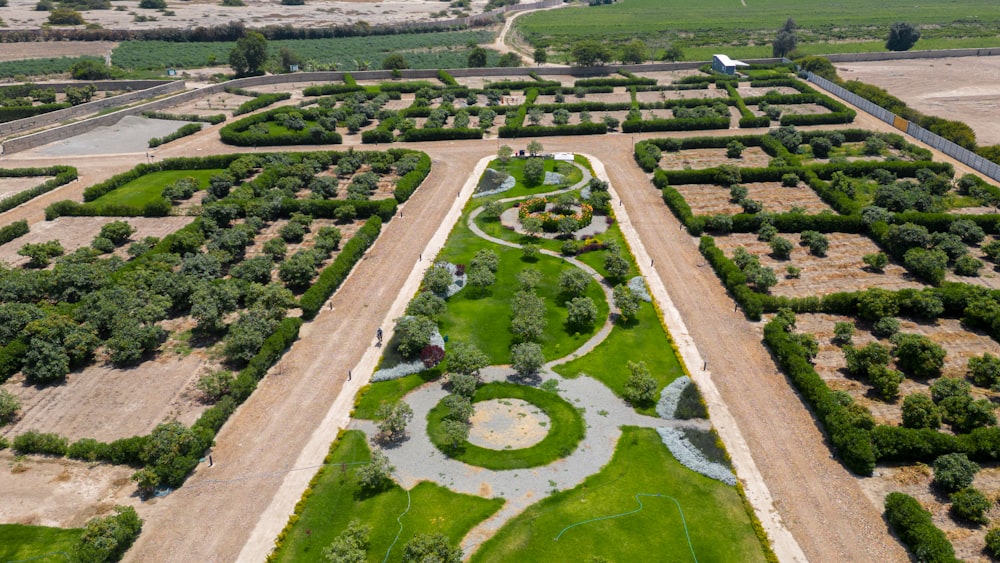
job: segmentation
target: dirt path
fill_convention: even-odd
[[[528,10],[508,13],[501,31],[497,35],[493,42],[486,47],[503,54],[511,52],[515,53],[523,57],[528,65],[537,65],[532,52],[515,46],[513,42],[509,40],[510,31],[513,27],[514,20],[522,15],[530,13],[561,8],[567,6],[567,4],[561,4],[556,6],[537,10]],[[555,65],[545,65],[548,66],[557,66]]]

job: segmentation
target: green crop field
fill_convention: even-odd
[[[492,41],[493,33],[489,31],[463,31],[340,38],[272,41],[268,43],[271,56],[276,55],[281,47],[288,47],[309,64],[334,65],[340,70],[356,70],[360,64],[368,63],[373,68],[380,68],[381,62],[389,53],[401,52],[412,68],[461,68],[466,66],[469,42],[482,43]],[[115,66],[131,70],[175,68],[194,68],[215,65],[225,65],[235,42],[200,42],[188,43],[157,41],[125,41],[113,51],[112,61]],[[490,63],[495,65],[497,54],[490,52]]]
[[[0,524],[0,561],[32,561],[40,563],[64,561],[71,560],[69,556],[83,531],[82,529],[67,529],[39,526],[30,526],[15,524]]]
[[[833,3],[811,0],[747,0],[745,6],[734,0],[707,0],[699,3],[680,0],[625,0],[616,4],[545,11],[523,16],[516,21],[517,30],[533,44],[559,47],[580,39],[595,38],[623,41],[639,38],[656,48],[670,41],[677,41],[685,48],[708,47],[745,57],[740,48],[757,46],[770,55],[770,39],[787,18],[792,17],[799,26],[800,45],[817,42],[826,42],[825,52],[851,51],[850,42],[879,40],[875,50],[880,50],[890,24],[897,21],[936,25],[923,30],[923,37],[916,48],[929,48],[923,42],[934,41],[937,48],[954,46],[951,41],[973,38],[976,46],[1000,46],[997,29],[1000,18],[1000,4],[991,0],[932,0],[917,3],[900,0],[873,3],[866,0],[841,0]],[[686,51],[687,59],[704,57],[694,57]]]
[[[94,60],[103,63],[103,59],[88,56],[80,57],[58,57],[9,61],[0,62],[0,78],[8,78],[18,76],[33,76],[51,74],[58,74],[67,72],[71,66],[77,62],[85,59]]]

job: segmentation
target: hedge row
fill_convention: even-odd
[[[269,94],[263,94],[256,97],[241,104],[238,108],[233,111],[233,116],[237,116],[255,111],[271,105],[280,101],[289,99],[292,95],[288,93],[273,93]]]
[[[364,90],[362,86],[355,84],[346,84],[329,84],[309,86],[303,89],[303,95],[311,97],[316,96],[332,95],[349,93]]]
[[[307,214],[317,218],[334,219],[339,208],[349,206],[354,208],[356,212],[356,217],[364,219],[374,216],[378,216],[387,221],[396,213],[398,204],[394,198],[375,200],[335,200],[301,199],[286,198],[282,200],[282,214],[287,217],[296,212]],[[248,202],[233,202],[241,206]]]
[[[371,216],[363,226],[344,246],[333,263],[322,271],[317,280],[300,298],[303,319],[309,320],[315,317],[325,302],[337,289],[347,277],[351,270],[379,235],[383,220],[377,216]]]
[[[183,126],[174,132],[163,137],[156,137],[149,139],[148,144],[149,148],[154,148],[177,139],[200,132],[203,126],[202,123],[190,123]]]
[[[955,555],[953,546],[944,532],[934,525],[931,513],[924,509],[915,498],[900,492],[892,492],[885,497],[885,517],[891,529],[918,560],[927,563],[956,563],[960,561]]]
[[[35,187],[22,191],[0,200],[0,212],[4,212],[14,208],[32,199],[77,179],[78,175],[76,168],[65,166],[54,166],[49,168],[37,169],[26,169],[39,172],[36,174],[31,174],[26,176],[55,176]],[[0,169],[0,177],[4,177],[8,170]],[[4,232],[0,228],[0,233]],[[4,236],[0,236],[1,241]],[[1,244],[8,241],[4,240]]]
[[[682,118],[646,120],[636,119],[624,121],[621,126],[622,132],[627,133],[658,131],[677,131],[723,129],[729,129],[730,119],[726,117],[708,118]]]
[[[840,171],[850,177],[860,177],[869,175],[877,169],[883,169],[893,173],[896,177],[903,178],[915,177],[918,170],[926,168],[938,174],[943,173],[950,176],[954,176],[954,167],[949,163],[941,162],[879,161],[858,160],[846,163],[831,163],[812,165],[808,168],[823,180],[830,180],[834,172]]]
[[[499,128],[498,133],[499,137],[504,138],[555,136],[587,135],[604,134],[607,132],[607,127],[604,123],[594,122],[555,126],[522,126],[506,125]]]
[[[18,106],[0,107],[0,123],[33,117],[38,115],[72,107],[72,104],[65,102],[45,104],[34,106]]]
[[[26,220],[19,220],[4,226],[0,228],[0,244],[5,244],[28,233],[30,229]]]
[[[396,184],[394,191],[394,197],[397,202],[401,204],[408,200],[417,187],[420,186],[429,173],[431,168],[431,159],[426,153],[418,152],[419,160],[416,168],[399,179]],[[390,153],[395,153],[394,157],[398,160],[402,154],[410,153],[413,151],[393,149]]]
[[[289,130],[280,134],[258,134],[248,130],[254,125],[272,121],[274,116],[285,113],[298,112],[302,114],[304,121],[314,121],[322,110],[318,109],[303,109],[290,106],[286,106],[264,112],[238,120],[223,127],[219,132],[220,138],[224,143],[239,146],[280,146],[310,144],[340,144],[343,138],[337,131],[330,131],[316,127],[306,128],[300,131]]]
[[[579,79],[574,82],[574,87],[590,87],[594,86],[611,87],[618,87],[636,85],[642,85],[651,86],[657,84],[657,80],[652,78],[645,78],[632,75],[631,77],[613,78],[601,78]]]
[[[169,215],[171,210],[171,203],[165,199],[150,202],[142,206],[126,204],[96,204],[92,203],[82,204],[69,200],[57,201],[45,209],[46,220],[50,221],[61,216],[89,217],[98,216],[143,217],[164,217]]]
[[[218,431],[239,404],[243,403],[254,391],[258,383],[266,374],[268,369],[277,361],[296,339],[304,319],[298,318],[284,318],[277,326],[270,336],[266,339],[257,353],[239,373],[233,382],[230,393],[232,399],[227,401],[225,397],[214,406],[206,410],[192,427],[209,429],[213,434]]]
[[[455,79],[452,75],[443,69],[438,69],[438,79],[443,83],[448,86],[461,86]]]
[[[141,164],[131,169],[85,189],[83,194],[85,202],[93,201],[106,194],[117,189],[134,180],[144,175],[159,171],[174,170],[227,168],[232,162],[244,155],[234,154],[203,157],[184,157],[167,159],[149,164]]]
[[[727,82],[725,85],[731,99],[735,101],[737,107],[742,115],[739,124],[739,128],[752,128],[769,127],[771,119],[767,116],[757,116],[750,111],[743,99],[738,93],[732,82]]]
[[[481,139],[483,136],[483,130],[478,128],[412,128],[407,130],[401,135],[400,140],[408,142],[473,139]]]
[[[593,112],[600,111],[628,111],[633,105],[628,102],[608,102],[586,101],[580,101],[578,102],[571,102],[551,104],[540,104],[532,106],[532,109],[536,108],[541,110],[546,113],[552,113],[558,109],[564,109],[570,112],[577,113],[583,111],[589,111]]]
[[[732,296],[743,309],[746,316],[753,321],[758,321],[763,311],[763,306],[758,294],[748,287],[746,275],[715,245],[713,237],[707,236],[702,236],[699,245],[699,249]]]
[[[517,81],[511,80],[507,80],[495,82],[488,82],[482,87],[487,90],[505,90],[509,91],[516,90],[525,90],[537,88],[554,87],[562,88],[562,83],[558,81],[535,79],[530,80],[523,80]]]
[[[147,118],[152,119],[171,120],[208,123],[214,125],[224,122],[227,117],[223,114],[217,114],[205,116],[194,114],[175,114],[163,112],[151,111],[144,111],[141,115]]]

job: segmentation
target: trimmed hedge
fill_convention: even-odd
[[[381,121],[378,126],[374,129],[363,131],[361,137],[363,144],[391,143],[395,140],[394,132],[398,124],[402,118],[397,116],[393,116]]]
[[[401,141],[408,142],[474,139],[482,139],[484,130],[476,128],[412,128],[404,132],[400,139]]]
[[[32,199],[77,179],[78,175],[76,168],[68,166],[54,166],[46,168],[4,169],[0,169],[0,177],[53,176],[55,177],[50,179],[35,187],[22,191],[0,200],[0,212],[4,212],[14,208]],[[10,225],[0,230],[0,236],[1,244],[25,233],[20,233],[8,240],[4,240],[6,229],[14,225]],[[15,227],[14,232],[21,228]],[[26,171],[31,173],[21,172]]]
[[[223,114],[218,114],[203,116],[196,114],[174,114],[163,112],[149,111],[145,111],[140,115],[150,119],[173,120],[195,122],[202,122],[214,125],[224,122],[227,117]]]
[[[202,123],[190,123],[183,126],[176,131],[163,137],[156,137],[149,139],[148,144],[149,148],[154,148],[164,144],[183,137],[192,135],[201,131],[202,127]]]
[[[499,128],[498,135],[502,138],[506,138],[556,136],[565,136],[605,134],[607,130],[605,123],[593,122],[568,125],[554,126],[510,126],[506,125]]]
[[[437,75],[439,80],[443,83],[448,86],[453,86],[457,87],[461,86],[455,79],[452,75],[443,69],[439,69]]]
[[[917,559],[926,563],[956,563],[960,561],[955,555],[953,546],[943,531],[934,525],[931,513],[924,509],[915,498],[900,492],[892,492],[885,497],[885,517],[891,529]]]
[[[13,240],[29,232],[29,227],[26,220],[19,220],[0,228],[0,244],[4,244]]]
[[[39,115],[59,110],[68,108],[73,106],[68,102],[58,102],[60,103],[43,104],[35,106],[18,106],[0,107],[0,123],[33,117]]]
[[[431,166],[431,159],[426,153],[418,152],[419,160],[416,168],[399,179],[394,190],[394,197],[397,202],[401,204],[408,200],[411,195],[427,176],[430,172]],[[395,149],[391,151],[397,160],[404,154],[412,153],[412,151],[405,150],[399,151]]]
[[[280,101],[290,99],[291,93],[273,93],[271,94],[262,94],[248,101],[243,103],[233,111],[233,116],[237,116],[255,111],[271,105]]]
[[[699,249],[732,296],[743,309],[745,315],[751,320],[756,321],[760,320],[763,308],[759,294],[752,290],[747,284],[746,276],[735,263],[730,260],[721,249],[716,246],[712,237],[703,235],[700,240]]]
[[[349,93],[363,90],[365,88],[355,83],[314,85],[303,89],[303,95],[311,97],[316,96],[332,95]],[[347,77],[345,74],[345,83]]]
[[[658,131],[677,131],[723,129],[728,129],[730,125],[730,117],[707,117],[705,118],[684,118],[662,119],[644,120],[640,119],[626,120],[621,125],[622,132],[627,133]]]
[[[339,144],[343,141],[340,133],[314,127],[296,131],[289,130],[281,134],[270,134],[262,135],[248,131],[253,125],[273,121],[274,116],[286,113],[297,112],[301,113],[305,121],[313,121],[325,110],[317,109],[308,109],[286,106],[244,118],[224,126],[220,131],[220,138],[224,143],[237,146],[278,146],[316,144]]]
[[[302,317],[307,320],[314,318],[324,303],[339,287],[347,277],[351,270],[379,235],[382,225],[382,219],[376,215],[369,218],[359,231],[346,243],[332,264],[323,270],[316,281],[300,298],[300,306],[303,312]]]

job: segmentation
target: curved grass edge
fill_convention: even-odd
[[[535,446],[514,450],[493,450],[473,445],[468,442],[456,449],[451,449],[445,441],[441,425],[449,411],[440,401],[427,415],[427,433],[432,443],[447,456],[467,464],[493,470],[505,470],[535,467],[546,465],[572,453],[585,436],[585,426],[582,416],[570,403],[556,394],[531,387],[509,383],[496,382],[481,386],[472,399],[473,403],[493,399],[512,398],[524,400],[543,410],[549,418],[551,427],[545,438]]]

